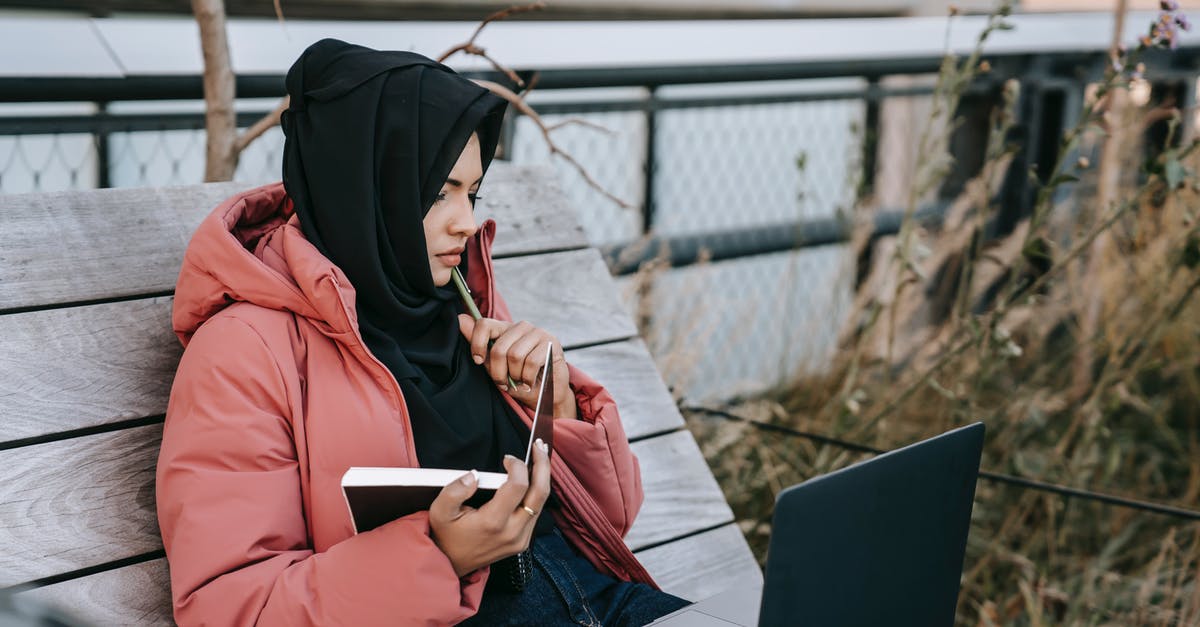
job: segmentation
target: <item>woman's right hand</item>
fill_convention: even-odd
[[[535,524],[549,495],[550,487],[550,464],[543,443],[539,439],[533,448],[532,481],[524,463],[515,457],[506,456],[503,462],[509,477],[488,503],[477,509],[464,504],[476,491],[477,483],[473,474],[469,473],[444,487],[429,508],[429,519],[434,541],[448,557],[459,577],[528,548]],[[531,515],[526,507],[538,514]]]

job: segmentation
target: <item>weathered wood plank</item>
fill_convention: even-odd
[[[507,301],[514,320],[528,320],[554,334],[564,346],[578,346],[637,336],[637,329],[621,301],[601,256],[594,248],[576,251],[501,259],[495,262],[497,288]]]
[[[161,549],[154,503],[154,473],[162,430],[161,424],[0,451],[0,534],[0,588]]]
[[[0,310],[161,293],[173,290],[184,249],[197,225],[221,200],[252,186],[242,183],[221,183],[189,186],[0,195]],[[549,167],[517,167],[498,161],[489,172],[478,211],[480,220],[495,216],[500,224],[494,254],[504,256],[587,246],[586,239]]]
[[[681,428],[685,424],[644,343],[640,338],[622,342],[606,344],[568,351],[568,361],[593,377],[610,391],[618,405],[627,437],[634,439],[650,434]]]
[[[167,561],[159,559],[21,593],[57,606],[97,625],[167,625],[172,623]],[[641,551],[637,555],[661,587],[666,591],[689,600],[700,600],[735,586],[762,583],[762,574],[737,526],[731,524],[668,544]]]
[[[57,309],[0,316],[0,414],[5,418],[0,443],[165,413],[170,386],[183,349],[170,327],[170,296],[89,306]]]
[[[640,463],[646,500],[626,538],[626,544],[634,550],[733,520],[733,514],[690,432],[679,431],[634,443],[632,448]]]
[[[160,292],[173,289],[186,243],[203,216],[225,198],[249,186],[243,184],[225,183],[197,186],[0,195],[0,307],[5,309]]]
[[[739,528],[733,523],[716,529],[639,552],[638,557],[659,585],[666,591],[689,600],[698,601],[735,586],[761,584],[763,575]]]
[[[6,417],[0,443],[163,413],[181,349],[170,328],[170,297],[155,298],[5,315],[0,316],[0,416]],[[567,347],[593,344],[636,334],[611,285],[611,280],[594,251],[583,250],[496,261],[496,269],[503,294],[509,294],[514,312],[555,333]],[[614,348],[603,354],[590,352],[597,379],[617,382],[613,390],[619,401],[628,401],[633,409],[624,413],[631,437],[671,428],[682,422],[662,406],[665,389],[654,394],[653,383],[661,384],[645,351]],[[638,405],[652,405],[658,409],[642,423]],[[626,374],[624,369],[646,378],[641,382]],[[546,286],[570,285],[570,289],[552,290]]]
[[[21,595],[55,606],[95,625],[116,625],[141,626],[173,624],[168,567],[165,558],[129,566],[22,592]]]
[[[491,217],[497,221],[497,232],[492,255],[499,257],[533,254],[540,252],[588,247],[587,237],[566,195],[558,185],[556,171],[550,166],[514,166],[506,162],[497,161],[492,165],[480,190],[481,199],[476,208],[479,223]]]
[[[0,520],[15,521],[0,529],[0,588],[145,553],[161,548],[154,507],[154,472],[162,426],[153,425],[0,451]],[[681,431],[636,443],[635,452],[642,461],[646,501],[628,541],[633,549],[690,533],[733,519],[731,512],[689,433]]]

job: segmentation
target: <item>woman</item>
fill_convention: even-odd
[[[325,39],[306,50],[287,75],[291,104],[282,121],[286,137],[283,183],[248,191],[222,203],[198,229],[185,254],[174,302],[173,326],[186,347],[172,390],[157,473],[158,516],[170,567],[176,620],[182,624],[487,624],[642,624],[685,604],[659,590],[622,541],[642,501],[640,477],[611,398],[599,385],[567,364],[555,340],[555,455],[535,449],[531,470],[510,454],[524,452],[537,372],[550,334],[525,322],[513,324],[493,282],[490,250],[495,224],[475,225],[472,206],[497,144],[505,102],[438,63],[413,53],[377,51]],[[355,535],[340,490],[340,476],[349,466],[417,466],[507,471],[509,482],[477,510],[462,504],[475,491],[471,473],[444,489],[430,509]],[[449,284],[454,266],[465,275],[484,319],[473,321]],[[511,582],[512,572],[491,578],[492,564],[512,566],[525,548],[532,571],[522,587]]]

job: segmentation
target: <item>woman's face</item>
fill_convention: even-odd
[[[460,263],[466,241],[478,230],[473,213],[476,196],[482,177],[481,150],[477,134],[472,134],[430,209],[423,220],[425,238],[433,281],[436,286],[444,286],[450,282],[453,268]]]

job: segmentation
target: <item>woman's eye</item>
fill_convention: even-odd
[[[477,204],[475,203],[483,197],[477,194],[469,194],[468,196],[470,201],[472,205]]]
[[[446,193],[444,192],[439,192],[435,198],[435,202],[440,202],[445,200],[446,198]]]

